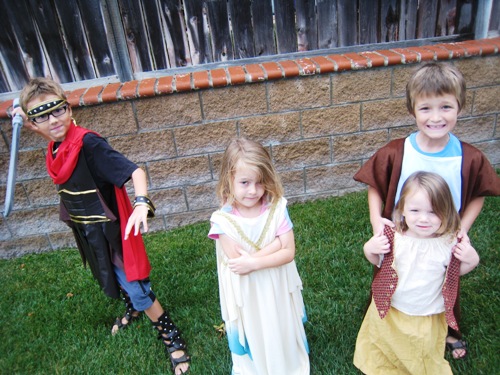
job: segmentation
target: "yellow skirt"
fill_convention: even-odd
[[[419,375],[452,374],[449,364],[444,357],[447,328],[445,313],[428,316],[408,316],[392,307],[384,319],[379,317],[375,304],[372,300],[358,334],[353,362],[355,366],[365,374],[371,375],[410,374]]]

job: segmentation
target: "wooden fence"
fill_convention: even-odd
[[[31,76],[50,76],[62,83],[66,83],[103,78],[123,82],[143,77],[144,73],[162,71],[211,63],[227,63],[241,59],[389,42],[408,41],[450,36],[458,40],[477,32],[476,20],[481,16],[488,32],[499,30],[500,1],[474,0],[222,0],[0,0],[2,8],[0,27],[0,93],[19,91]]]

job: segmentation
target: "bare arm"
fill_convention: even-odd
[[[240,252],[242,251],[242,248],[240,244],[227,235],[225,234],[220,234],[219,237],[219,241],[221,245],[224,252],[229,259],[232,259],[237,258],[241,256]]]
[[[224,234],[219,234],[219,240],[223,250],[227,257],[231,259],[240,257],[243,250],[240,244],[228,236]],[[268,255],[280,250],[282,246],[279,237],[276,237],[271,243],[267,245],[263,248],[250,256],[254,257],[259,257]]]
[[[133,227],[134,227],[134,235],[138,234],[142,222],[144,232],[148,232],[147,216],[149,211],[147,206],[141,205],[137,205],[134,209],[128,221],[126,226],[124,235],[124,239],[127,239]],[[133,183],[135,196],[147,196],[147,183],[146,174],[141,168],[137,168],[132,174],[131,178]]]
[[[394,224],[390,220],[383,218],[381,214],[383,209],[383,203],[381,198],[379,194],[375,188],[368,186],[368,203],[369,207],[370,219],[371,224],[374,235],[382,230],[386,224],[387,225],[394,228]]]
[[[281,237],[276,237],[271,243],[265,246],[258,251],[252,254],[251,256],[254,257],[261,257],[269,255],[278,251],[282,248],[282,244],[280,238]]]
[[[461,221],[461,233],[468,233],[474,222],[480,213],[482,209],[484,203],[485,197],[477,197],[472,199],[467,207],[464,211]]]
[[[294,259],[295,253],[295,244],[293,231],[291,230],[278,237],[271,244],[271,246],[267,246],[256,253],[251,255],[239,248],[240,255],[239,257],[230,259],[228,263],[231,270],[237,274],[243,275],[262,269],[276,267],[289,263]],[[278,243],[282,246],[276,252],[275,247]],[[262,251],[264,252],[258,255]]]

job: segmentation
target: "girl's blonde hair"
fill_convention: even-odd
[[[274,167],[270,156],[268,152],[260,143],[242,137],[233,139],[225,150],[221,165],[219,181],[216,190],[217,195],[220,200],[222,205],[227,204],[232,204],[234,201],[234,192],[233,182],[236,171],[237,163],[242,162],[257,173],[260,178],[260,183],[263,185],[265,192],[264,196],[270,204],[283,196],[283,188],[279,176]]]
[[[415,115],[415,102],[418,97],[440,96],[448,94],[456,97],[460,111],[465,106],[466,100],[466,85],[464,77],[456,67],[447,63],[441,63],[431,62],[424,65],[414,72],[407,84],[406,89],[407,108],[410,114]]]
[[[447,183],[442,177],[435,173],[419,171],[410,175],[403,185],[400,198],[395,208],[393,216],[393,220],[396,226],[396,230],[401,233],[406,231],[408,227],[404,218],[403,213],[404,208],[407,197],[412,195],[417,189],[423,189],[429,196],[432,208],[434,212],[441,221],[441,225],[436,234],[441,236],[447,234],[455,235],[460,230],[460,218],[458,213],[455,208],[451,192]]]
[[[68,99],[67,98],[64,89],[56,82],[49,78],[39,77],[35,78],[32,78],[23,89],[20,95],[20,106],[26,114],[28,111],[27,105],[32,99],[42,95],[55,95],[64,100]]]

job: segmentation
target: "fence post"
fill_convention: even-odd
[[[115,68],[116,68],[118,76],[121,82],[125,82],[133,80],[134,78],[125,36],[119,8],[117,0],[105,0],[105,5],[104,10],[106,14],[105,21],[110,29],[114,43],[110,43],[111,52],[113,53],[114,59],[117,63]]]
[[[474,39],[480,39],[487,38],[489,29],[489,26],[492,8],[492,0],[478,0],[478,7],[475,20],[475,26]]]

